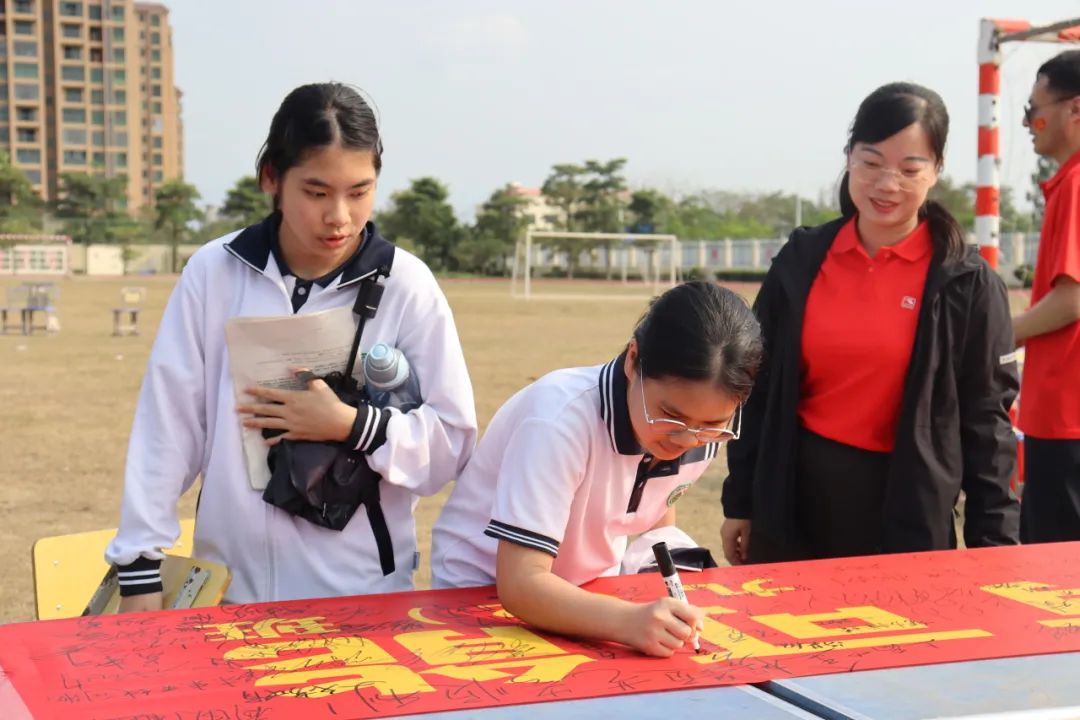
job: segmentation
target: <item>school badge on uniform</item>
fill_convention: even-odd
[[[687,491],[691,486],[690,482],[677,486],[669,495],[666,502],[668,507],[673,506]]]

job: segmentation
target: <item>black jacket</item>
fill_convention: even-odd
[[[947,262],[936,248],[929,267],[887,481],[881,546],[885,553],[954,548],[956,544],[952,513],[961,490],[966,493],[964,535],[968,547],[1018,543],[1019,505],[1008,485],[1016,464],[1016,439],[1007,413],[1019,389],[1010,312],[1005,284],[970,246],[959,260]],[[753,306],[764,335],[766,357],[744,412],[741,439],[728,445],[729,474],[723,487],[723,505],[726,517],[752,519],[750,550],[756,536],[779,548],[797,549],[794,462],[798,430],[797,409],[800,397],[802,324],[808,293],[845,218],[818,227],[797,229],[775,258]]]

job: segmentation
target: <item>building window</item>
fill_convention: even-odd
[[[0,80],[5,80],[8,78],[7,67],[7,62],[0,62]]]
[[[161,45],[161,37],[159,32],[151,32],[151,45]]]
[[[162,103],[159,101],[155,101],[151,103],[152,109],[153,114],[162,114]]]
[[[40,170],[34,169],[28,169],[24,171],[25,175],[32,185],[41,185],[41,174]]]
[[[77,17],[82,17],[82,4],[77,2],[61,2],[59,5],[59,13],[62,16]]]
[[[161,23],[161,19],[160,15],[155,14],[150,16],[150,24],[155,27],[159,27]]]
[[[16,118],[18,122],[37,122],[37,108],[32,107],[16,106]]]
[[[16,150],[16,155],[18,162],[25,163],[31,163],[38,164],[41,160],[41,153],[39,149],[25,148],[20,148]]]
[[[85,80],[85,70],[83,66],[70,65],[66,65],[61,67],[61,76],[64,81],[77,81],[81,82]]]
[[[125,70],[121,69],[114,69],[113,72],[113,80],[118,83],[122,83],[126,82],[126,74]]]
[[[88,7],[88,15],[90,19],[97,20],[102,20],[102,9],[101,5],[90,4]]]
[[[81,145],[85,145],[87,138],[87,132],[85,129],[75,128],[65,128],[63,132],[63,139],[65,143]]]
[[[153,165],[159,166],[163,165],[163,155],[159,153],[155,153],[153,156]]]
[[[105,166],[105,153],[101,152],[94,152],[92,155],[92,164],[95,166]]]
[[[113,5],[111,9],[111,16],[114,21],[124,21],[124,7],[121,5]]]
[[[104,58],[103,51],[101,48],[90,48],[89,55],[89,60],[94,63],[99,63],[103,62]]]
[[[8,126],[0,126],[0,143],[6,144],[10,142],[10,132]]]
[[[72,165],[87,165],[87,155],[86,151],[78,150],[68,150],[64,152],[63,159],[65,164]]]
[[[16,137],[19,142],[24,142],[33,143],[37,141],[37,130],[34,128],[17,128],[16,133]]]
[[[125,52],[123,48],[115,48],[113,51],[113,62],[117,63],[121,63],[125,62]]]
[[[127,167],[127,152],[118,152],[114,154],[114,162],[117,167]]]
[[[159,170],[153,172],[153,179],[155,183],[161,183],[163,180],[163,172]]]
[[[6,101],[8,98],[8,83],[4,83],[0,85],[0,100]]]
[[[14,75],[16,78],[35,79],[38,77],[38,65],[35,63],[14,63]]]
[[[113,97],[112,102],[118,104],[126,104],[126,91],[120,90],[114,90],[113,93]]]
[[[152,131],[159,134],[163,132],[163,121],[161,117],[154,117],[152,125]]]
[[[81,38],[81,26],[76,24],[64,24],[62,29],[63,37],[77,39]]]
[[[153,49],[151,52],[151,60],[154,62],[161,62],[161,52],[157,49]]]
[[[32,0],[15,0],[13,10],[17,13],[28,13],[32,14],[35,12]]]
[[[79,108],[64,108],[62,111],[62,118],[65,123],[86,123],[86,110]]]
[[[91,112],[91,124],[99,126],[103,126],[105,123],[105,115],[104,111],[99,110],[95,110]]]
[[[14,95],[17,100],[24,100],[29,101],[34,100],[38,100],[40,96],[39,86],[36,84],[16,84]]]
[[[161,85],[153,85],[151,91],[152,97],[161,97]]]
[[[153,139],[153,146],[156,150],[162,148],[163,144],[163,139],[159,136],[155,136]]]
[[[15,41],[13,45],[13,54],[18,57],[36,57],[38,52],[38,47],[36,41]]]
[[[63,58],[66,60],[82,60],[82,49],[80,46],[68,45],[63,46]]]
[[[64,101],[72,103],[82,103],[84,100],[84,91],[80,88],[64,88]]]
[[[105,101],[104,98],[104,91],[99,89],[95,89],[91,91],[91,103],[97,105],[103,105]]]
[[[111,132],[110,146],[126,148],[128,144],[128,135],[126,132],[118,131]]]
[[[99,67],[95,67],[90,69],[89,77],[91,82],[97,84],[102,83],[104,78],[103,69]]]
[[[117,42],[122,42],[124,39],[124,28],[120,27],[115,27],[111,29],[112,39]]]
[[[121,127],[126,126],[127,122],[126,111],[112,111],[111,119],[113,124]]]
[[[9,107],[5,104],[0,105],[0,121],[5,123],[9,121]]]
[[[101,27],[90,27],[89,30],[89,38],[91,42],[103,42],[103,33]]]
[[[35,35],[35,26],[33,21],[21,20],[15,20],[13,24],[14,26],[14,34],[19,35]],[[71,26],[65,24],[64,29],[65,35]],[[78,25],[75,26],[76,31],[78,31]]]
[[[162,76],[162,71],[160,67],[151,67],[151,78],[156,80],[160,80]]]
[[[96,147],[105,147],[105,135],[104,131],[94,130],[91,134],[92,145]]]

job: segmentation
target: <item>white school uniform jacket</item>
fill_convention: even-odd
[[[552,572],[577,586],[598,577],[619,574],[629,537],[650,530],[702,474],[718,451],[715,443],[694,448],[674,460],[653,464],[634,438],[627,402],[627,382],[623,370],[624,354],[605,365],[554,371],[514,395],[495,415],[433,528],[432,570],[434,587],[462,587],[494,583],[497,542],[506,540],[553,556]]]
[[[428,267],[412,254],[388,244],[369,222],[363,242],[371,244],[325,288],[314,282],[300,314],[353,305],[359,283],[392,256],[392,270],[375,318],[368,320],[362,335],[361,352],[380,342],[401,348],[420,384],[424,405],[404,415],[393,409],[386,428],[386,442],[367,457],[371,468],[381,474],[381,503],[392,539],[396,571],[382,575],[373,532],[361,507],[342,532],[325,529],[268,504],[249,482],[225,340],[225,325],[228,318],[292,315],[291,296],[271,251],[279,222],[274,214],[266,221],[209,243],[191,257],[169,301],[152,350],[138,402],[128,452],[121,520],[117,535],[105,553],[110,564],[128,565],[140,557],[159,560],[179,535],[176,502],[201,473],[203,480],[195,527],[194,556],[223,563],[233,571],[225,600],[237,603],[411,590],[416,548],[413,510],[418,496],[436,493],[460,472],[474,447],[477,427],[472,389],[450,308]]]

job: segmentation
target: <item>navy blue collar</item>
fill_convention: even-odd
[[[342,265],[330,273],[314,281],[325,287],[340,275],[339,290],[351,286],[383,268],[388,275],[394,259],[395,246],[379,234],[375,224],[369,221],[361,232],[362,240],[356,252]],[[270,258],[273,254],[283,275],[289,272],[287,267],[274,251],[278,245],[278,230],[281,220],[280,212],[273,212],[262,221],[246,228],[224,246],[227,251],[257,272],[264,274]]]
[[[601,405],[601,414],[606,424],[613,448],[617,453],[625,455],[642,455],[644,451],[636,440],[630,419],[627,398],[627,381],[624,370],[626,351],[602,367],[599,376],[599,386]]]

